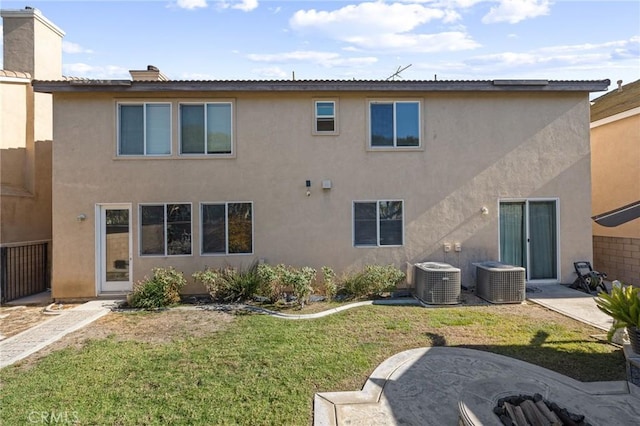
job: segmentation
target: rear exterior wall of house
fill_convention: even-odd
[[[259,258],[272,264],[334,268],[337,273],[359,269],[367,264],[393,264],[404,269],[408,262],[440,261],[461,268],[464,285],[474,285],[475,262],[500,259],[499,203],[507,201],[551,200],[557,208],[557,282],[573,281],[572,261],[592,259],[590,178],[589,105],[586,93],[391,93],[321,92],[139,93],[54,93],[53,234],[53,297],[57,299],[92,297],[101,292],[100,217],[103,206],[120,206],[130,212],[131,239],[130,279],[133,283],[150,274],[153,267],[173,266],[187,276],[206,267],[234,266],[246,268]],[[119,104],[169,103],[171,122],[170,156],[118,156]],[[180,155],[180,104],[222,102],[232,106],[232,154],[223,156]],[[251,249],[245,254],[202,255],[204,205],[251,204]],[[369,139],[370,102],[384,100],[418,102],[420,146],[409,149],[371,149]],[[190,247],[177,255],[144,255],[143,242],[143,209],[151,204],[163,211],[181,204],[188,213],[181,222]],[[395,202],[401,239],[390,245],[377,243],[364,247],[354,244],[354,203],[375,208],[390,200]],[[336,131],[318,135],[314,128],[317,100],[334,102]],[[190,281],[185,293],[202,293],[204,289]],[[444,252],[443,243],[460,244],[461,251]],[[375,240],[384,225],[378,220],[370,229]],[[322,181],[330,181],[330,188],[322,189]]]

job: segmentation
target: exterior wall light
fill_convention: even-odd
[[[86,220],[87,217],[86,214],[83,213],[79,214],[76,218],[76,219],[78,222],[82,222]]]
[[[487,207],[486,206],[482,206],[481,211],[482,215],[488,215],[489,211]]]

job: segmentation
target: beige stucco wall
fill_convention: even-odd
[[[634,115],[591,128],[592,160],[592,172],[593,186],[592,190],[593,206],[593,215],[600,214],[640,200],[640,111]],[[636,238],[640,238],[640,220],[634,220],[616,227],[606,227],[593,223],[593,234],[598,236]]]
[[[62,75],[62,39],[64,32],[40,13],[37,9],[25,9],[21,10],[2,10],[3,26],[3,69],[30,73],[34,79],[45,80],[52,80],[59,79]]]
[[[0,243],[9,243],[47,240],[51,239],[51,163],[52,115],[52,95],[33,92],[30,79],[6,78],[0,76],[0,117],[0,136],[2,140],[0,146]]]
[[[367,101],[374,98],[401,99],[397,94],[380,93],[367,98],[357,93],[321,94],[339,102],[339,136],[312,136],[313,94],[262,94],[230,93],[218,99],[234,100],[236,158],[220,159],[178,158],[177,102],[187,98],[155,97],[173,102],[173,157],[162,159],[116,159],[116,100],[111,94],[55,94],[54,120],[53,215],[53,297],[58,298],[91,297],[96,294],[95,223],[96,203],[132,203],[134,281],[142,279],[154,266],[173,266],[188,275],[207,266],[247,266],[260,257],[270,263],[332,267],[338,272],[359,268],[367,263],[394,264],[403,268],[406,262],[443,261],[462,268],[464,284],[473,284],[474,272],[471,262],[498,258],[498,203],[501,198],[559,198],[560,222],[561,282],[573,281],[572,261],[591,258],[589,123],[587,94],[418,94],[406,98],[422,101],[423,149],[409,152],[372,152],[367,150]],[[252,201],[254,208],[254,256],[199,256],[199,202]],[[182,257],[140,257],[138,243],[138,203],[192,202],[194,255]],[[404,199],[405,245],[398,248],[354,248],[352,242],[352,204],[353,200]],[[461,242],[463,252],[444,254],[442,242]],[[330,179],[334,187],[328,191],[320,188],[322,179]],[[201,92],[190,100],[212,100],[213,96]],[[305,180],[311,180],[311,196],[306,196]],[[186,292],[202,292],[201,288],[191,284]],[[82,223],[75,219],[82,212],[89,217]],[[481,206],[489,207],[489,215],[481,215]],[[148,101],[154,95],[137,97]]]

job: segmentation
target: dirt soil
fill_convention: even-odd
[[[4,306],[0,307],[0,336],[4,336],[0,340],[17,334],[43,322],[51,319],[58,313],[63,310],[70,309],[79,305],[77,304],[54,304],[56,305],[38,306],[26,306],[22,305],[16,306]]]
[[[187,337],[204,337],[222,329],[234,319],[234,315],[230,313],[191,308],[193,309],[174,309],[155,312],[140,312],[136,311],[112,312],[81,329],[69,334],[25,359],[21,363],[21,368],[27,369],[34,365],[42,358],[55,351],[70,347],[81,348],[90,340],[97,340],[113,337],[120,341],[131,340],[156,344],[166,343],[176,339],[183,339]],[[29,316],[39,318],[36,310],[20,310],[24,317],[22,321],[27,322]]]

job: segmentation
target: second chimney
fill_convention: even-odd
[[[148,65],[146,70],[131,70],[129,71],[133,81],[167,81],[168,79],[158,68],[152,65]]]

